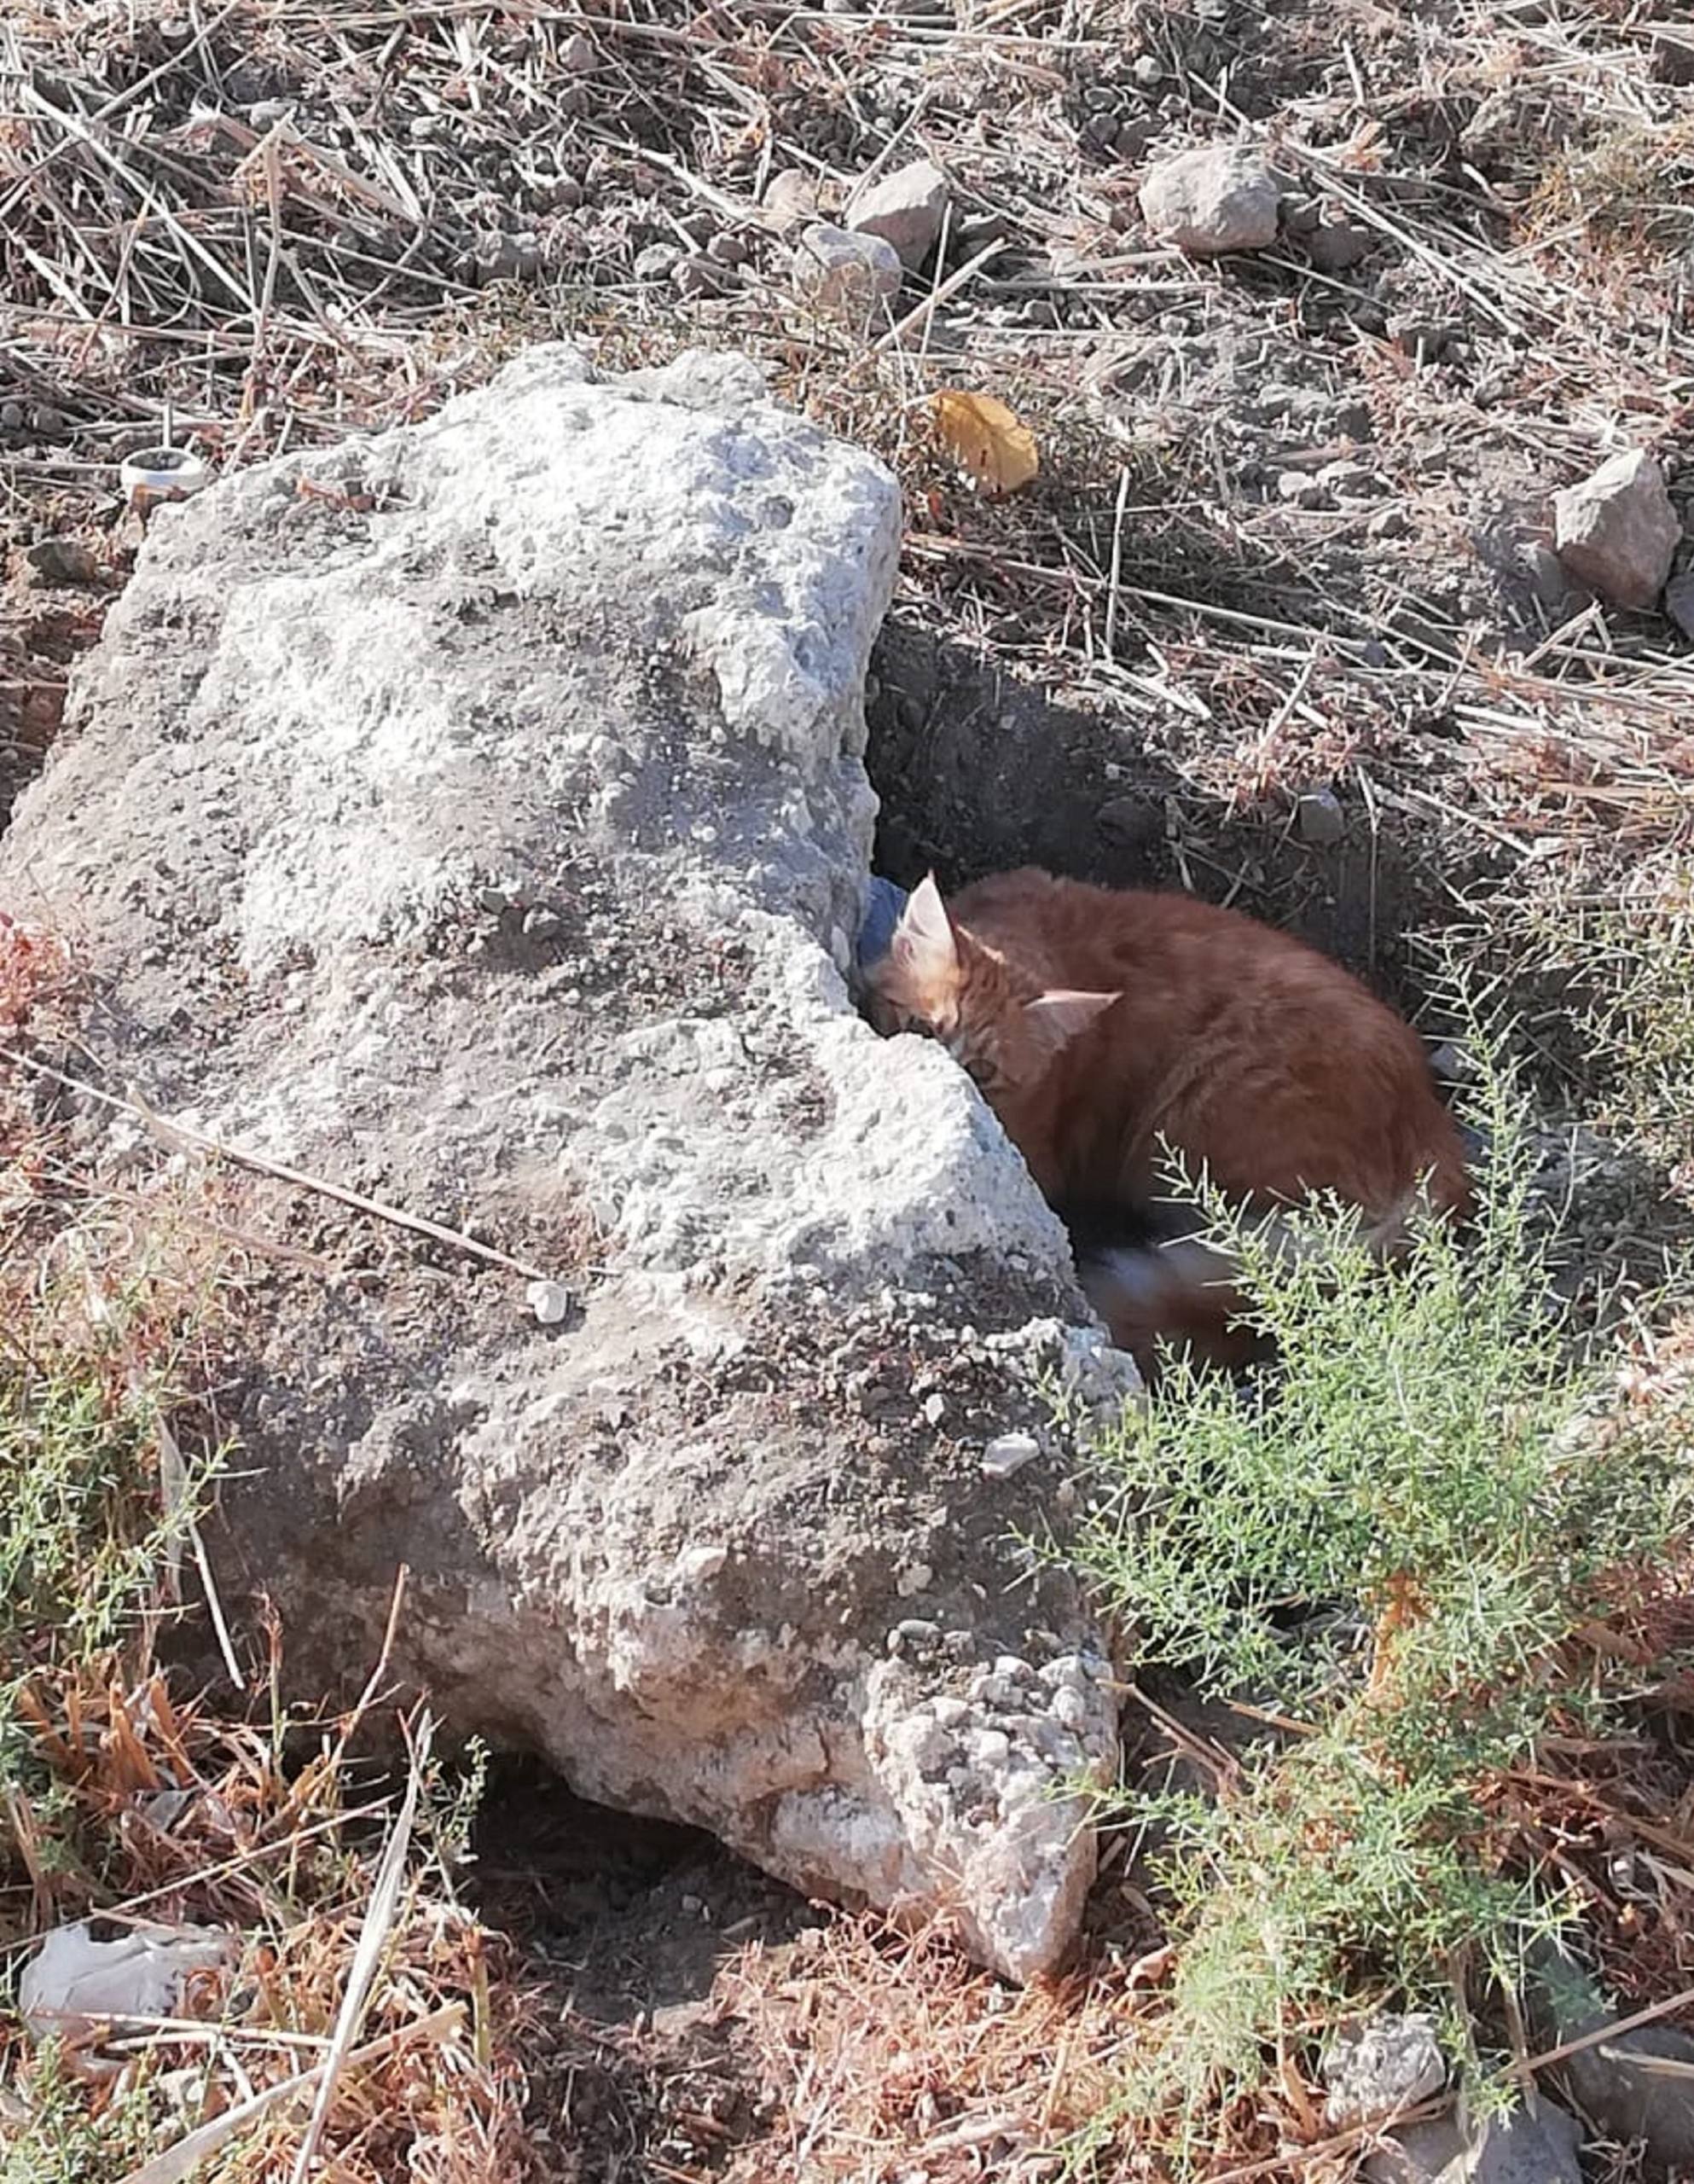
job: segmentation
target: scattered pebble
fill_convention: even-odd
[[[1296,506],[1307,508],[1322,508],[1328,497],[1327,488],[1314,473],[1300,470],[1288,470],[1281,473],[1277,479],[1277,491],[1280,498]]]
[[[807,226],[793,250],[792,271],[797,288],[808,299],[824,311],[863,322],[898,293],[903,276],[900,258],[891,245],[879,236],[850,232],[821,222]]]
[[[1555,549],[1566,572],[1621,609],[1651,608],[1667,580],[1683,533],[1658,464],[1646,450],[1637,448],[1614,457],[1581,483],[1558,493],[1554,498]]]
[[[525,1292],[527,1301],[537,1321],[542,1326],[558,1325],[570,1315],[574,1304],[573,1293],[566,1285],[552,1280],[537,1280],[530,1284]]]
[[[1139,195],[1142,213],[1155,237],[1193,256],[1206,257],[1268,247],[1277,238],[1281,189],[1263,160],[1249,149],[1212,147],[1181,153],[1156,164],[1143,180]]]
[[[1027,1432],[1012,1432],[999,1436],[989,1443],[983,1450],[979,1467],[983,1476],[996,1478],[1009,1478],[1040,1455],[1040,1445],[1036,1438]]]
[[[1685,636],[1694,639],[1694,568],[1684,572],[1672,579],[1666,588],[1663,602],[1665,612]]]
[[[98,583],[101,572],[98,560],[88,545],[73,537],[55,536],[38,541],[24,549],[22,559],[30,580],[39,584],[92,585]]]
[[[1144,54],[1138,56],[1132,67],[1131,76],[1138,88],[1149,92],[1157,90],[1163,79],[1164,71],[1162,64],[1156,56],[1150,54]]]
[[[1411,529],[1410,518],[1401,508],[1390,507],[1378,510],[1371,517],[1366,527],[1367,536],[1374,540],[1394,540],[1407,536]]]
[[[564,41],[558,52],[558,66],[563,73],[574,75],[587,73],[600,66],[600,54],[593,40],[585,32],[576,31]]]
[[[896,1573],[896,1586],[897,1594],[902,1598],[911,1598],[927,1591],[933,1582],[934,1571],[929,1565],[920,1562],[906,1565]]]
[[[857,235],[879,237],[893,248],[904,269],[914,271],[928,256],[940,234],[950,196],[946,177],[931,161],[923,160],[907,164],[854,195],[845,216],[845,227]]]
[[[1296,807],[1297,830],[1303,843],[1325,847],[1343,839],[1348,829],[1344,809],[1333,790],[1324,788],[1300,794]]]

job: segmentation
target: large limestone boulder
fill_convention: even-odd
[[[477,1236],[513,1265],[477,1258],[313,1195],[257,1183],[249,1220],[310,1248],[312,1265],[275,1264],[240,1318],[240,1475],[226,1483],[217,1551],[223,1605],[240,1622],[261,1589],[279,1604],[294,1686],[347,1691],[368,1674],[406,1565],[392,1665],[463,1728],[542,1751],[587,1795],[702,1825],[800,1887],[908,1909],[949,1908],[983,1959],[1019,1977],[1052,1965],[1073,1931],[1094,1856],[1074,1786],[1113,1762],[1113,1715],[1093,1632],[1065,1580],[1028,1570],[1012,1536],[1042,1523],[1062,1452],[1015,1468],[983,1457],[995,1436],[1042,1428],[1036,1377],[1057,1368],[1095,1401],[1123,1386],[1073,1287],[1064,1237],[969,1083],[937,1046],[873,1036],[843,983],[866,885],[873,802],[862,763],[864,666],[894,578],[900,510],[886,473],[772,404],[750,366],[703,357],[607,383],[554,347],[535,351],[427,424],[248,473],[163,517],[73,695],[71,725],[0,849],[0,904],[73,938],[97,987],[84,1036],[106,1081],[174,1125]]]

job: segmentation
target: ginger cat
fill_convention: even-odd
[[[1219,1362],[1244,1362],[1253,1346],[1229,1321],[1239,1304],[1219,1257],[1170,1228],[1169,1201],[1160,1215],[1162,1140],[1245,1209],[1267,1212],[1313,1192],[1331,1192],[1364,1211],[1378,1249],[1392,1252],[1420,1187],[1437,1211],[1462,1217],[1471,1200],[1461,1139],[1436,1091],[1421,1039],[1348,972],[1302,942],[1246,916],[1179,893],[1108,890],[1024,868],[975,882],[945,905],[931,877],[914,892],[885,953],[867,974],[873,1012],[885,1029],[916,1028],[939,1039],[976,1080],[1051,1204],[1088,1210],[1097,1240],[1079,1239],[1079,1275],[1117,1340],[1146,1361],[1155,1336],[1179,1338]],[[1159,1232],[1152,1247],[1119,1248],[1099,1240],[1100,1218]]]

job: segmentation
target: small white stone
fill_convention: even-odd
[[[574,1307],[573,1293],[565,1283],[548,1280],[537,1280],[529,1285],[525,1293],[527,1301],[537,1321],[544,1327],[562,1323]]]
[[[1079,1733],[1087,1726],[1090,1711],[1087,1701],[1081,1693],[1068,1687],[1061,1687],[1054,1692],[1049,1704],[1048,1711],[1052,1717],[1067,1729]]]
[[[923,1415],[931,1426],[938,1426],[946,1412],[945,1398],[937,1391],[929,1396],[923,1404]]]
[[[1034,1437],[1026,1432],[1012,1432],[997,1437],[985,1447],[980,1462],[980,1470],[984,1477],[999,1478],[1010,1478],[1040,1455],[1040,1445]]]
[[[728,1550],[722,1544],[701,1544],[686,1549],[678,1556],[676,1567],[677,1577],[687,1583],[697,1583],[708,1580],[723,1569],[728,1561]]]
[[[933,1580],[934,1573],[930,1565],[923,1563],[915,1563],[905,1566],[896,1575],[896,1591],[901,1598],[910,1598],[926,1591]]]

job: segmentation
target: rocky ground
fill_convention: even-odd
[[[1415,1008],[1430,987],[1426,943],[1454,933],[1515,1001],[1551,1118],[1604,1122],[1619,1087],[1575,1031],[1569,958],[1595,908],[1652,921],[1684,905],[1694,816],[1694,549],[1674,541],[1654,494],[1596,559],[1585,508],[1558,498],[1638,450],[1658,469],[1685,533],[1694,378],[1694,40],[1669,10],[1569,0],[1514,4],[1034,0],[928,11],[637,3],[618,12],[246,0],[212,12],[40,3],[0,26],[0,794],[9,800],[53,738],[67,674],[125,580],[143,520],[115,487],[122,455],[171,439],[223,469],[430,413],[535,339],[569,335],[618,367],[697,344],[751,351],[788,398],[891,462],[908,496],[902,574],[870,695],[882,868],[907,882],[932,863],[945,882],[1026,856],[1101,879],[1171,880],[1302,928]],[[1140,1877],[1107,1862],[1089,1956],[1071,1989],[1036,2003],[895,1944],[845,1941],[694,1837],[612,1830],[589,1814],[560,1852],[519,1790],[486,1809],[481,1882],[543,2001],[532,2075],[582,2177],[1043,2175],[1039,2135],[1083,2119],[1156,1974],[1135,1970],[1158,1938]],[[1600,1142],[1586,1162],[1596,1281],[1686,1222],[1686,1194]],[[938,439],[930,400],[943,388],[992,396],[1034,434],[1037,474],[1004,497],[983,489],[1005,446]],[[1662,1879],[1651,1949],[1621,1914],[1606,1944],[1626,1994],[1654,2001],[1681,1978],[1687,1898]],[[855,1991],[929,2013],[903,2020],[867,2092]],[[1616,1844],[1573,1798],[1566,1852],[1606,1898]],[[1140,1724],[1150,1760],[1196,1738],[1164,1693]],[[1250,148],[1223,174],[1165,166],[1192,148]],[[1661,1814],[1680,1798],[1674,1749],[1652,1754]]]

